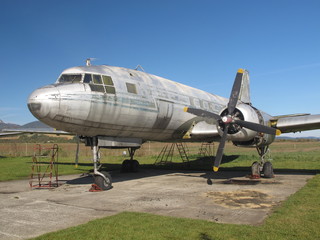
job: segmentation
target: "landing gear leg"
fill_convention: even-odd
[[[135,152],[138,148],[128,148],[129,156],[130,154],[130,159],[127,159],[123,161],[121,171],[124,172],[136,172],[140,169],[139,168],[140,165],[138,161],[133,159]]]
[[[109,173],[102,171],[100,173],[99,169],[101,168],[99,152],[98,144],[98,140],[97,137],[93,137],[92,140],[92,151],[93,155],[94,173],[94,181],[97,186],[101,189],[104,190],[108,190],[112,188],[112,179]]]
[[[252,177],[255,178],[259,178],[262,172],[265,178],[273,178],[274,176],[273,167],[271,162],[269,146],[267,145],[265,146],[256,148],[260,157],[260,162],[255,162],[253,163],[251,168],[252,170]]]

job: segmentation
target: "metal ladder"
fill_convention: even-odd
[[[59,149],[57,144],[54,144],[52,148],[44,148],[38,143],[34,148],[34,154],[32,160],[32,164],[30,177],[29,184],[31,188],[51,188],[58,187],[58,167],[57,163],[58,161],[58,153]],[[45,158],[50,158],[50,161],[45,161]],[[47,151],[44,154],[43,150]]]
[[[177,147],[178,151],[183,163],[189,164],[189,158],[187,153],[188,151],[188,149],[186,145],[182,143],[172,143],[171,145],[169,144],[168,144],[163,147],[154,164],[157,165],[164,165],[170,163],[172,163],[172,159],[175,147]]]

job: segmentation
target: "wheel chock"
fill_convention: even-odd
[[[104,190],[102,189],[97,185],[95,184],[92,184],[90,190],[89,188],[89,192],[99,192]]]

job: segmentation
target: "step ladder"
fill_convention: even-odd
[[[58,179],[58,155],[59,149],[57,144],[54,144],[51,148],[47,148],[43,147],[38,143],[34,148],[34,154],[32,160],[32,164],[30,177],[29,184],[31,188],[54,188],[59,186]]]
[[[172,164],[172,160],[175,147],[177,148],[181,159],[183,163],[188,165],[189,167],[189,160],[188,153],[189,151],[187,145],[182,143],[171,143],[173,144],[168,144],[163,147],[156,160],[154,164],[157,165],[161,165]]]
[[[214,143],[203,142],[201,145],[201,147],[199,149],[198,155],[202,156],[203,157],[212,157],[214,154]]]

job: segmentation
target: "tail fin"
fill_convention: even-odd
[[[244,72],[241,87],[240,91],[239,100],[244,103],[251,105],[250,92],[250,85],[249,72],[246,70],[244,70]]]

